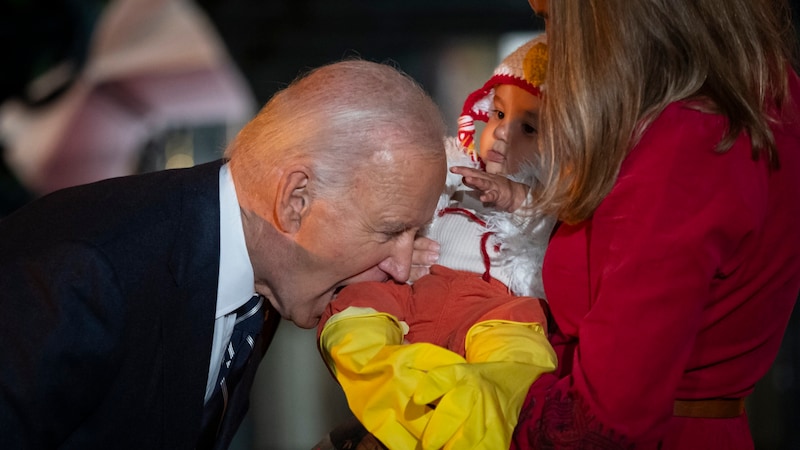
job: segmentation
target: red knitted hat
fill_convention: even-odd
[[[492,105],[495,86],[502,84],[510,84],[519,87],[536,96],[541,96],[544,85],[548,56],[546,40],[546,36],[541,34],[521,46],[504,59],[494,71],[492,77],[479,89],[469,95],[464,104],[461,115],[458,120],[458,139],[473,160],[478,160],[474,147],[475,120],[487,122]]]

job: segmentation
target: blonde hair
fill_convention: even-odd
[[[304,161],[310,164],[316,181],[313,185],[314,195],[327,199],[350,198],[344,195],[352,185],[353,177],[369,169],[367,165],[374,164],[376,155],[386,154],[397,160],[405,158],[437,158],[444,161],[443,137],[446,129],[440,110],[418,83],[391,65],[353,59],[330,64],[310,71],[273,96],[252,121],[243,127],[226,151],[237,188],[246,197],[239,200],[264,217],[265,211],[258,211],[268,205],[272,195],[265,187],[269,179],[279,173],[281,167],[292,161]]]
[[[770,125],[770,112],[782,106],[788,96],[787,67],[791,64],[789,43],[795,40],[785,0],[565,0],[549,3],[548,41],[549,45],[548,86],[542,108],[542,145],[544,162],[549,173],[544,183],[538,187],[541,191],[541,209],[571,223],[588,219],[615,183],[622,162],[648,125],[671,102],[695,98],[708,110],[721,114],[728,119],[728,132],[716,147],[719,152],[727,151],[743,131],[750,136],[754,158],[765,157],[773,168],[779,167]]]

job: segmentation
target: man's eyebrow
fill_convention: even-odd
[[[388,222],[383,224],[381,228],[383,228],[384,232],[393,232],[391,233],[402,232],[414,227],[406,223],[402,222]]]

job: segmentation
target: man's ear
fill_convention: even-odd
[[[298,231],[302,220],[310,205],[311,198],[309,192],[310,171],[308,167],[302,166],[294,166],[286,169],[282,174],[279,181],[278,190],[278,195],[276,207],[276,224],[279,230],[283,232],[292,234]]]

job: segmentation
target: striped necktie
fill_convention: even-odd
[[[255,341],[261,332],[265,317],[265,311],[264,298],[259,295],[255,295],[249,300],[236,310],[236,320],[230,341],[224,352],[215,390],[205,406],[203,417],[203,440],[213,441],[229,405],[229,400],[237,387],[254,347]]]

